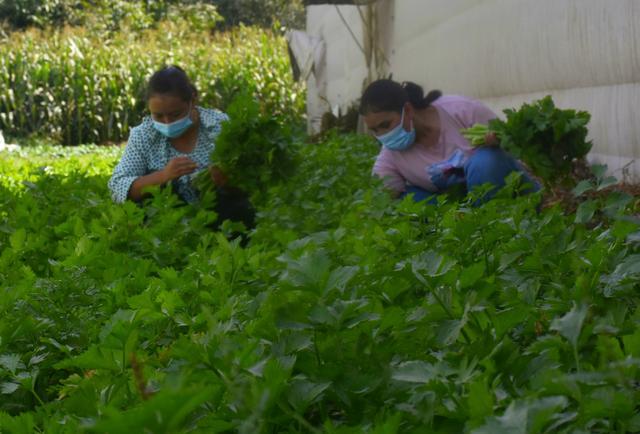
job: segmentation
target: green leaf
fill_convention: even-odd
[[[577,197],[578,197],[585,193],[585,192],[593,190],[594,188],[593,184],[588,180],[581,180],[577,185],[572,191],[573,194]]]
[[[628,428],[630,432],[636,432],[640,431],[640,413],[636,413],[629,421],[629,423]]]
[[[399,364],[392,371],[392,378],[397,381],[413,383],[427,383],[435,377],[435,371],[432,365],[421,361],[410,361]]]
[[[634,254],[625,258],[621,263],[617,265],[613,273],[613,275],[617,276],[619,280],[629,277],[640,275],[640,254]]]
[[[619,293],[632,290],[637,283],[640,272],[640,254],[634,254],[623,259],[621,263],[619,263],[611,274],[602,276],[600,280],[606,284],[604,292],[607,297],[612,297]]]
[[[15,434],[32,434],[38,432],[39,429],[36,423],[34,413],[29,412],[25,412],[19,415],[12,417],[0,411],[0,427],[8,433]]]
[[[11,235],[10,240],[11,247],[15,250],[21,250],[24,246],[26,239],[26,230],[23,228],[19,228]]]
[[[613,176],[611,176],[601,180],[598,184],[597,191],[600,191],[605,189],[614,185],[617,185],[619,182],[617,178]]]
[[[72,367],[84,369],[103,369],[113,371],[121,371],[123,368],[123,351],[120,351],[109,348],[103,348],[98,345],[92,345],[88,350],[77,356],[65,359],[54,366],[59,369],[71,368]]]
[[[329,275],[325,289],[325,293],[335,289],[339,290],[342,293],[349,282],[359,271],[359,267],[355,266],[348,266],[346,267],[340,267],[332,271]]]
[[[182,299],[179,294],[174,291],[170,291],[162,290],[158,295],[155,300],[161,305],[161,309],[164,314],[168,316],[173,316],[177,310],[185,305]]]
[[[310,289],[317,289],[326,287],[331,267],[331,262],[325,251],[320,250],[306,252],[298,259],[289,259],[285,258],[281,259],[287,264],[287,269],[282,276],[282,280],[289,282],[297,287],[302,287]],[[345,273],[347,277],[349,273]],[[339,276],[334,277],[339,279]]]
[[[437,342],[441,345],[448,346],[454,343],[458,338],[462,329],[467,321],[465,320],[446,320],[441,323],[436,332],[437,338]]]
[[[460,287],[464,289],[472,286],[478,282],[484,275],[485,271],[485,262],[479,262],[467,267],[465,267],[462,271],[459,279]]]
[[[590,167],[594,175],[597,179],[603,179],[608,169],[608,166],[604,164],[597,164]]]
[[[517,406],[512,402],[501,417],[490,417],[485,425],[471,431],[472,434],[529,434],[527,430],[527,407]]]
[[[580,204],[576,212],[575,222],[584,224],[584,223],[590,222],[598,208],[597,202],[590,200],[588,200]]]
[[[20,385],[19,383],[11,382],[5,382],[0,385],[0,393],[5,394],[11,394],[17,390],[19,389]]]
[[[628,241],[631,243],[640,243],[640,231],[632,233],[627,237],[627,241]]]
[[[544,432],[544,428],[554,421],[566,419],[566,415],[559,412],[567,407],[569,403],[567,398],[563,396],[552,396],[535,400],[528,405],[528,433],[540,433]]]
[[[525,254],[525,251],[516,251],[514,252],[507,252],[500,256],[500,265],[498,269],[499,271],[503,271]]]
[[[454,260],[443,256],[432,250],[430,250],[413,258],[411,262],[413,273],[423,274],[430,277],[437,277],[446,274],[457,262]]]
[[[20,356],[17,354],[8,354],[0,356],[0,365],[11,373],[11,374],[15,375],[18,368],[24,368],[24,365],[22,364]]]
[[[137,406],[124,411],[109,408],[92,429],[97,432],[175,432],[179,431],[187,417],[216,392],[216,387],[209,387],[205,389],[187,388],[179,390],[164,390],[155,395],[150,399]]]
[[[485,425],[475,430],[470,431],[474,434],[501,434],[505,433],[512,434],[536,434],[544,432],[545,426],[549,425],[555,421],[565,418],[564,414],[559,413],[562,409],[566,408],[568,404],[568,400],[562,396],[555,397],[551,396],[535,400],[523,401],[515,401],[511,403],[503,415],[498,417],[490,417]]]
[[[312,308],[308,318],[312,323],[330,326],[336,324],[337,320],[334,315],[327,306],[317,305]]]
[[[370,434],[397,434],[401,432],[402,415],[401,413],[397,413],[387,418],[381,425],[376,424],[376,426]]]
[[[487,378],[483,376],[469,384],[469,391],[467,401],[467,405],[469,409],[469,414],[472,419],[478,420],[490,415],[493,413],[494,398],[493,394],[488,385]]]
[[[315,383],[305,380],[295,380],[291,383],[288,396],[288,400],[292,407],[301,413],[304,413],[308,407],[316,401],[327,388],[332,384],[328,382],[322,383]]]
[[[574,304],[573,308],[566,314],[563,317],[554,319],[551,324],[550,329],[557,331],[570,342],[573,347],[577,347],[578,340],[581,332],[584,321],[588,312],[588,306],[583,304],[577,305]]]
[[[626,335],[622,337],[625,353],[628,357],[629,356],[636,358],[640,358],[640,328],[634,332],[634,333],[630,335]]]

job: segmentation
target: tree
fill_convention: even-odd
[[[305,15],[304,4],[302,0],[210,0],[218,9],[219,13],[224,17],[226,26],[232,26],[240,24],[251,25],[256,25],[264,27],[272,27],[277,22],[286,27],[292,28],[299,27],[304,27],[305,19]]]

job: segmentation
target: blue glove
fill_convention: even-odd
[[[456,150],[447,160],[432,165],[427,168],[427,173],[431,181],[439,190],[443,191],[454,185],[465,182],[464,170],[465,156],[462,151]]]

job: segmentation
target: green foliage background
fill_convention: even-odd
[[[240,24],[251,25],[258,25],[264,27],[270,27],[276,23],[291,28],[305,28],[305,10],[302,0],[210,0],[210,2],[217,7],[219,12],[224,18],[225,25],[232,26]]]
[[[559,207],[536,213],[536,195],[514,199],[509,191],[480,208],[469,206],[474,200],[427,206],[406,200],[395,204],[368,175],[378,147],[364,136],[332,137],[301,149],[301,166],[288,181],[269,188],[246,249],[205,227],[215,217],[202,208],[181,206],[168,192],[160,192],[143,207],[112,204],[105,184],[121,151],[115,147],[33,148],[3,155],[0,164],[0,433],[144,432],[337,433],[501,433],[636,432],[640,427],[639,407],[640,349],[638,282],[640,277],[640,239],[636,203],[622,193],[591,201],[574,215],[565,215]],[[583,184],[577,194],[608,184],[604,178],[597,184]]]
[[[243,24],[270,28],[276,23],[290,28],[295,27],[299,28],[304,27],[304,6],[302,0],[0,0],[0,20],[14,28],[58,26],[71,25],[98,25],[109,28],[118,28],[128,24],[140,28],[149,28],[162,19],[173,18],[176,12],[185,12],[199,14],[212,8],[220,12],[218,27],[227,27]]]

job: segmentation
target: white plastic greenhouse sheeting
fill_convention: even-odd
[[[447,93],[463,94],[481,99],[498,112],[551,93],[560,107],[588,110],[593,115],[590,127],[594,148],[591,155],[592,161],[608,163],[613,172],[627,166],[626,173],[635,181],[640,181],[640,23],[640,0],[379,0],[391,4],[392,13],[379,18],[391,20],[389,35],[381,35],[391,49],[387,54],[391,65],[388,70],[396,80],[414,80],[429,89],[438,88]],[[346,107],[359,97],[367,73],[363,55],[333,6],[308,7],[307,30],[311,35],[323,37],[327,46],[325,84],[322,91],[328,101],[321,107],[313,101],[315,84],[310,82],[309,117],[335,106]],[[361,17],[355,6],[340,6],[343,15],[356,35],[362,39]]]
[[[307,33],[324,38],[326,53],[321,76],[312,75],[308,81],[308,117],[312,131],[318,131],[322,114],[328,111],[335,111],[344,110],[351,103],[359,98],[363,85],[363,81],[367,74],[366,62],[358,45],[343,22],[334,6],[308,6],[307,11]],[[341,12],[357,38],[361,40],[363,32],[362,21],[356,7],[348,6],[339,6]]]

